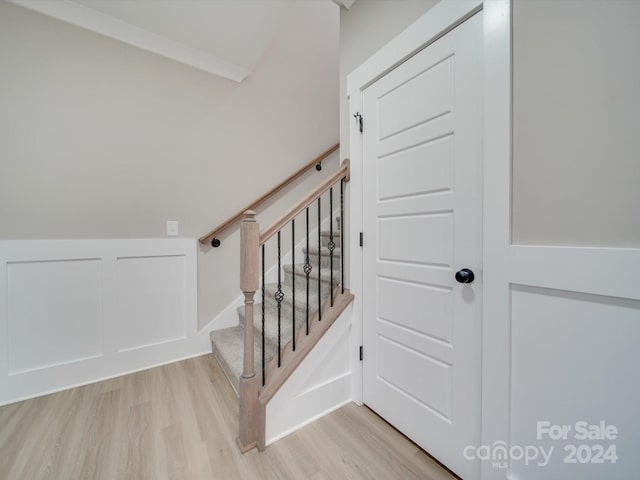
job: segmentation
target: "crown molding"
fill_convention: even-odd
[[[102,13],[69,0],[6,0],[11,3],[37,12],[120,41],[207,72],[222,77],[241,83],[251,72],[249,68],[232,63],[201,50],[183,44]]]

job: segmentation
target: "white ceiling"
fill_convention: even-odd
[[[295,0],[9,0],[16,4],[82,27],[230,79],[240,81],[247,77],[259,61],[292,4]]]

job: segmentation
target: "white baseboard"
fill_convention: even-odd
[[[38,396],[211,352],[207,331],[197,331],[196,241],[192,239],[123,239],[119,240],[56,240],[0,241],[0,405]]]

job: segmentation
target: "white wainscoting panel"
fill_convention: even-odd
[[[58,240],[0,241],[0,405],[17,401],[210,352],[208,330],[197,332],[196,241],[192,239],[125,239],[119,240]]]
[[[505,412],[509,427],[504,437],[490,441],[495,455],[499,442],[513,453],[507,468],[496,466],[496,457],[487,461],[486,478],[506,478],[510,480],[541,480],[551,478],[578,478],[586,480],[640,478],[640,465],[636,459],[640,446],[640,418],[637,413],[640,381],[637,371],[640,360],[640,284],[632,274],[640,268],[640,249],[514,245],[509,248],[510,313],[509,318],[509,376],[506,380],[509,393],[508,407]],[[615,438],[583,438],[580,429],[603,430],[614,426],[617,431]],[[553,437],[538,430],[538,422],[567,429],[565,436]],[[537,458],[527,460],[517,452],[527,450]],[[543,458],[541,448],[547,453],[548,461]]]
[[[353,302],[338,318],[267,405],[266,418],[266,444],[270,444],[351,401],[352,397],[351,386],[351,364],[350,345],[351,323],[353,315]]]
[[[79,360],[102,355],[102,259],[75,259],[66,261],[44,261],[12,262],[7,264],[9,374],[13,375]]]
[[[511,446],[543,446],[546,451],[554,447],[548,465],[539,466],[540,459],[530,462],[512,460],[511,471],[514,479],[555,478],[578,478],[586,480],[638,478],[637,452],[640,447],[640,416],[636,415],[640,393],[640,377],[637,373],[638,342],[640,338],[640,301],[531,287],[512,286]],[[618,459],[616,463],[563,463],[569,452],[564,449],[569,444],[593,446],[599,444],[606,448],[610,445],[616,445]],[[576,421],[596,425],[603,421],[620,429],[616,441],[576,439]],[[537,438],[537,421],[548,421],[552,424],[571,426],[567,440],[552,441],[547,435]]]
[[[186,338],[187,324],[185,295],[186,265],[184,255],[172,255],[170,256],[124,257],[117,258],[117,299],[120,339],[119,350],[124,351],[156,344]]]

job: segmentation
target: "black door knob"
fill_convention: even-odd
[[[460,283],[471,283],[474,281],[475,277],[473,271],[467,268],[464,268],[456,272],[455,276],[456,280]]]

